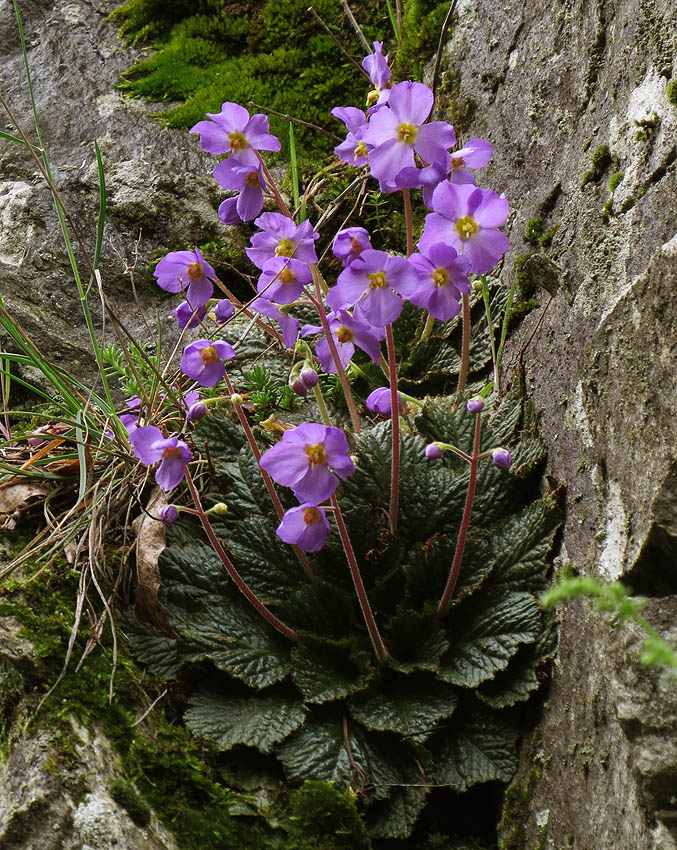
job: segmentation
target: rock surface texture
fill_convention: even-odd
[[[525,266],[533,284],[551,288],[554,273],[560,284],[543,318],[550,294],[540,289],[540,307],[527,316],[511,343],[505,363],[508,375],[541,318],[541,325],[523,357],[528,385],[540,414],[543,436],[549,447],[548,472],[568,488],[561,561],[589,574],[627,581],[635,590],[653,597],[647,611],[650,620],[669,640],[677,617],[677,421],[675,417],[677,317],[677,107],[667,99],[667,85],[676,77],[677,21],[671,0],[578,0],[490,3],[483,0],[460,0],[457,31],[446,52],[449,71],[461,75],[461,95],[477,104],[465,136],[485,136],[496,145],[495,163],[487,181],[511,201],[510,237],[514,255],[531,255]],[[536,750],[525,752],[522,784],[530,787],[523,829],[504,833],[505,848],[566,847],[595,850],[666,850],[677,846],[675,687],[639,666],[638,636],[628,628],[614,629],[590,607],[575,603],[563,613],[559,656]],[[534,245],[525,239],[526,226],[541,217],[544,231],[558,225],[550,245]]]
[[[567,487],[567,508],[560,560],[608,579],[621,578],[652,599],[646,616],[670,640],[677,613],[677,437],[675,356],[677,316],[677,107],[668,101],[666,85],[677,76],[677,27],[673,0],[459,0],[456,32],[445,53],[449,81],[453,75],[470,118],[463,136],[485,136],[496,146],[495,162],[482,178],[484,184],[506,193],[512,208],[509,228],[512,250],[503,280],[511,280],[515,255],[523,255],[530,282],[555,292],[544,316],[550,295],[539,289],[540,306],[526,317],[506,350],[506,378],[521,358],[549,448],[548,472]],[[209,164],[187,134],[162,130],[145,103],[124,100],[115,89],[116,78],[134,59],[104,19],[114,2],[21,2],[44,135],[50,150],[55,182],[91,251],[97,203],[97,180],[92,141],[98,139],[106,169],[110,206],[102,266],[103,286],[133,332],[145,339],[143,326],[126,307],[134,297],[124,270],[142,228],[136,285],[143,308],[170,312],[145,271],[148,257],[221,232]],[[588,607],[577,604],[563,612],[559,654],[537,744],[525,749],[521,784],[530,788],[516,828],[502,836],[505,850],[573,847],[582,850],[671,850],[677,846],[677,689],[639,665],[639,636],[630,628],[615,629]],[[0,139],[0,291],[9,308],[41,347],[82,375],[92,369],[50,197],[25,149]],[[58,799],[40,777],[40,741],[32,740],[23,748],[26,777],[37,776],[33,803],[21,797],[7,768],[1,779],[0,845],[9,847],[60,848]],[[23,127],[31,125],[10,0],[0,0],[0,48],[3,88]],[[125,814],[109,824],[110,801],[93,793],[67,814],[82,835],[78,847],[94,847],[97,827],[124,837]],[[53,842],[12,843],[10,810],[30,812],[29,803],[53,814]],[[541,244],[525,241],[526,224],[536,217],[555,234]],[[160,835],[118,839],[116,847],[170,847]],[[83,746],[96,747],[92,732]]]

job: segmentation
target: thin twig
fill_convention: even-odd
[[[335,141],[342,142],[342,138],[332,132],[325,129],[315,124],[306,121],[286,113],[279,112],[275,110],[258,104],[249,100],[248,105],[254,108],[306,127]]]
[[[341,0],[341,4],[350,22],[358,37],[369,54],[373,53],[373,49],[367,40],[352,11],[347,1],[348,0]]]
[[[335,34],[331,30],[318,13],[317,13],[312,6],[307,9],[332,39],[339,49],[349,61],[352,64],[363,74],[369,79],[369,74],[365,70],[348,52],[343,46]]]
[[[168,689],[166,688],[151,704],[142,714],[135,722],[130,725],[130,728],[133,728],[139,725],[146,718],[161,699],[168,693]]]
[[[443,49],[447,31],[456,8],[458,0],[451,0],[450,6],[440,31],[437,53],[435,59],[432,83],[431,87],[434,97],[439,80],[439,75]]]

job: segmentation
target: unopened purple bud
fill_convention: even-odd
[[[498,449],[492,452],[492,461],[495,466],[502,470],[507,471],[511,468],[512,460],[510,452],[505,449]]]
[[[431,459],[437,459],[441,457],[443,453],[439,446],[435,443],[431,443],[426,446],[425,450],[425,454],[426,458]]]
[[[187,412],[187,421],[198,421],[205,416],[207,412],[207,407],[203,404],[198,402],[190,406]]]
[[[303,383],[307,388],[311,389],[316,386],[319,380],[319,376],[315,369],[311,368],[305,368],[301,373],[300,378]]]
[[[234,307],[228,299],[220,300],[215,307],[214,312],[216,319],[218,323],[226,323],[234,314]]]
[[[170,504],[162,507],[158,512],[158,519],[162,522],[167,525],[174,523],[178,519],[179,513],[177,509],[174,505]]]
[[[301,378],[297,378],[290,384],[291,388],[295,394],[304,398],[307,396],[307,387]]]
[[[467,402],[466,408],[469,412],[475,414],[479,413],[483,410],[484,403],[483,399],[479,397],[476,397]]]

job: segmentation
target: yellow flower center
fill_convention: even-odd
[[[354,156],[354,160],[356,161],[358,157],[363,156],[367,156],[368,152],[366,146],[363,142],[359,142],[355,149]]]
[[[368,275],[369,279],[369,289],[378,289],[383,288],[387,286],[385,271],[381,270],[381,271],[374,273]]]
[[[303,517],[306,525],[310,525],[316,522],[321,520],[321,516],[317,508],[311,507],[307,508],[303,511]]]
[[[228,136],[231,148],[231,152],[235,153],[248,148],[249,146],[245,136],[241,132],[235,131],[229,134]]]
[[[371,106],[375,104],[378,100],[380,93],[378,86],[368,92],[366,100],[366,105]]]
[[[445,268],[441,267],[435,270],[432,275],[432,280],[436,287],[441,287],[445,285],[449,282],[449,276],[448,272]]]
[[[398,127],[397,132],[397,136],[399,140],[409,145],[414,145],[418,132],[418,128],[411,123],[403,122]]]
[[[452,169],[457,169],[465,166],[465,162],[463,158],[457,157],[451,157],[451,165]]]
[[[347,343],[352,342],[354,338],[354,334],[351,330],[344,326],[341,326],[337,332],[337,338],[340,343]]]
[[[455,226],[456,231],[463,240],[469,240],[479,230],[479,226],[475,220],[470,216],[465,216],[458,219]]]
[[[283,238],[279,241],[275,251],[276,256],[282,256],[288,258],[292,257],[295,247],[293,243],[289,238]]]
[[[318,444],[305,447],[305,451],[309,460],[309,464],[326,465],[326,458],[324,448],[322,444]]]
[[[251,171],[247,176],[245,181],[248,186],[256,186],[260,185],[260,180],[259,175],[257,171]]]
[[[284,267],[279,273],[278,278],[282,284],[287,284],[291,283],[296,279],[293,273],[288,267]]]
[[[212,362],[216,361],[220,359],[216,350],[214,346],[209,346],[200,350],[200,355],[205,366]]]
[[[188,277],[192,280],[203,277],[203,273],[202,266],[199,262],[192,262],[188,267],[187,271]]]

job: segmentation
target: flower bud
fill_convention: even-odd
[[[466,408],[469,412],[473,414],[479,413],[483,410],[484,402],[481,397],[475,397],[467,402]]]
[[[177,508],[173,504],[169,504],[162,507],[158,512],[158,519],[163,523],[167,525],[174,523],[178,518],[179,514]]]
[[[426,458],[431,459],[437,459],[441,457],[443,453],[439,446],[435,443],[431,443],[426,446],[425,450],[425,454]]]
[[[207,409],[205,405],[201,403],[197,403],[190,406],[187,412],[187,421],[198,421],[204,417],[207,413]]]
[[[228,299],[221,299],[216,305],[214,309],[214,313],[217,323],[226,323],[234,314],[234,307]]]
[[[225,515],[228,511],[228,505],[222,502],[219,502],[212,506],[206,513],[212,513],[218,515]]]
[[[511,468],[512,460],[510,452],[505,449],[500,448],[492,451],[492,461],[495,466],[502,470],[507,471]]]
[[[301,373],[300,379],[304,383],[305,387],[310,389],[316,386],[319,380],[319,376],[315,369],[311,368],[305,368]]]
[[[301,378],[297,378],[289,384],[294,393],[299,396],[305,398],[307,395],[307,387]]]
[[[233,393],[230,397],[230,401],[233,406],[240,406],[244,403],[244,399],[242,395],[238,393]]]

